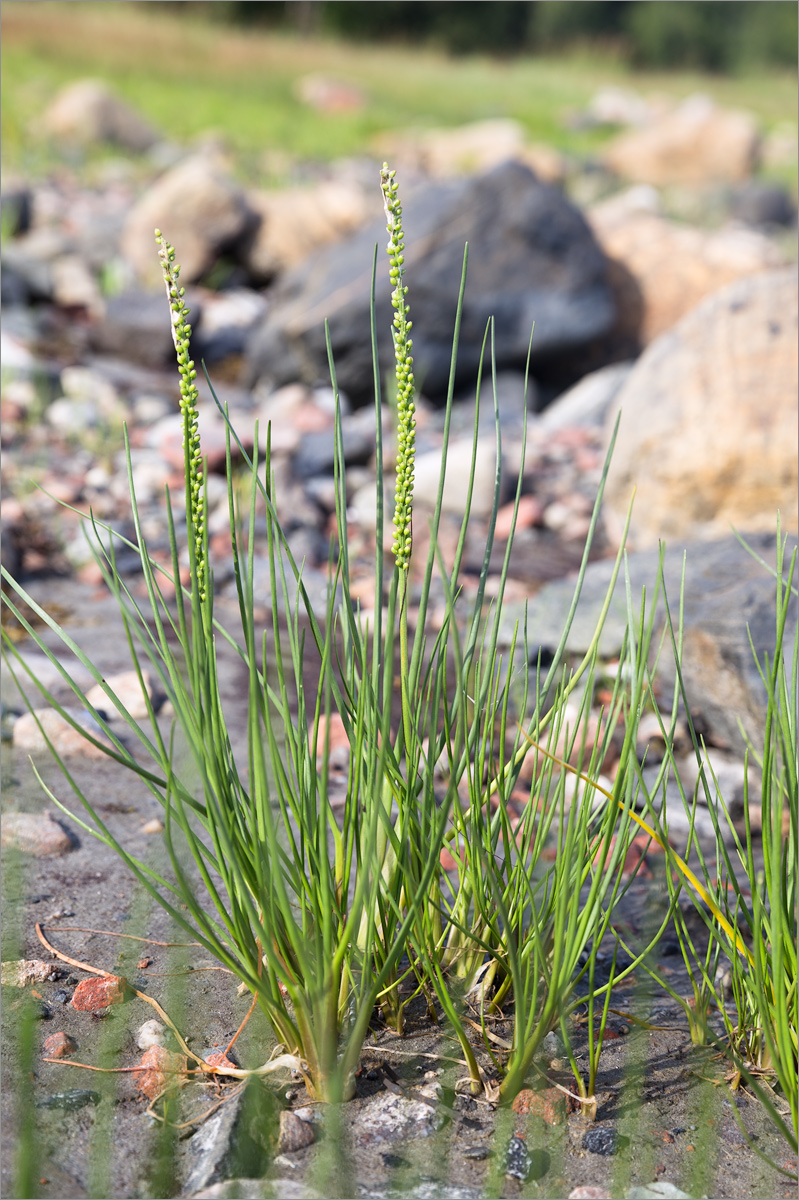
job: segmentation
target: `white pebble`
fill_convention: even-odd
[[[137,1046],[143,1050],[147,1050],[155,1046],[164,1046],[165,1040],[165,1027],[159,1023],[156,1019],[150,1019],[141,1026],[137,1033]]]

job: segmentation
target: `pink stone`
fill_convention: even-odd
[[[64,1058],[71,1054],[76,1048],[76,1044],[72,1038],[64,1032],[56,1032],[46,1038],[43,1044],[43,1053],[45,1057],[56,1058]]]
[[[175,1076],[185,1074],[187,1066],[186,1056],[166,1050],[163,1046],[155,1045],[145,1052],[137,1066],[147,1068],[140,1073],[137,1081],[139,1090],[153,1102],[175,1079]]]
[[[83,980],[76,988],[71,1001],[72,1006],[78,1011],[93,1011],[123,1002],[125,993],[126,982],[122,977],[108,976]]]

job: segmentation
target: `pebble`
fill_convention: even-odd
[[[355,1131],[355,1141],[362,1146],[394,1141],[407,1137],[426,1137],[432,1135],[439,1126],[440,1116],[428,1104],[388,1092],[372,1098],[362,1109]]]
[[[6,812],[3,816],[0,832],[0,843],[5,847],[13,847],[24,853],[39,857],[62,855],[73,849],[76,843],[70,833],[48,812],[37,814]]]
[[[690,1196],[669,1181],[663,1180],[644,1185],[632,1187],[626,1194],[627,1200],[690,1200]]]
[[[137,1074],[137,1086],[139,1091],[153,1102],[174,1080],[175,1076],[185,1074],[187,1063],[185,1055],[170,1052],[160,1045],[155,1045],[146,1051],[137,1065],[146,1069]]]
[[[494,1153],[488,1146],[482,1145],[472,1145],[466,1147],[461,1150],[461,1156],[466,1159],[470,1160],[481,1161],[486,1159]]]
[[[568,1200],[612,1200],[610,1193],[600,1187],[589,1185],[587,1186],[577,1186],[569,1195]]]
[[[566,1109],[565,1098],[556,1088],[548,1088],[542,1091],[534,1091],[530,1089],[524,1089],[518,1093],[512,1104],[513,1111],[518,1114],[530,1114],[542,1118],[546,1124],[554,1126],[564,1122]]]
[[[10,960],[2,963],[0,967],[0,981],[2,985],[23,988],[29,983],[55,980],[60,978],[61,970],[53,963],[40,960]],[[8,819],[4,817],[4,822]]]
[[[136,1039],[136,1044],[139,1049],[147,1051],[154,1046],[163,1046],[166,1033],[166,1029],[160,1022],[155,1019],[150,1019],[142,1024],[137,1032]]]
[[[42,1050],[44,1056],[52,1058],[63,1058],[72,1054],[77,1047],[76,1043],[69,1035],[62,1031],[59,1031],[47,1037],[43,1044]]]
[[[57,753],[66,756],[78,755],[90,759],[101,759],[106,757],[104,751],[87,740],[86,736],[74,727],[55,708],[45,708],[21,715],[13,726],[13,745],[26,753],[50,753],[46,737]],[[67,710],[71,717],[96,738],[103,741],[100,727],[82,710]]]
[[[115,1004],[122,1003],[124,999],[126,985],[125,980],[119,977],[112,976],[108,977],[98,977],[81,981],[76,988],[71,1001],[72,1007],[79,1011],[95,1011]]]
[[[618,1149],[618,1135],[615,1129],[608,1127],[594,1127],[586,1131],[582,1141],[582,1148],[591,1153],[607,1156],[616,1154]]]
[[[153,697],[152,679],[148,671],[143,672],[141,681],[136,671],[132,670],[108,676],[105,680],[107,686],[133,719],[140,720],[148,716],[146,696],[151,702]],[[98,684],[86,693],[86,699],[95,708],[113,717],[118,713],[102,685]]]
[[[505,1169],[506,1175],[522,1180],[526,1180],[531,1171],[532,1163],[531,1157],[525,1141],[519,1135],[515,1135],[511,1138],[508,1146]]]
[[[205,1062],[210,1066],[217,1069],[224,1068],[230,1068],[237,1069],[238,1064],[228,1057],[224,1051],[217,1050],[204,1055]]]
[[[71,1089],[66,1091],[53,1093],[36,1104],[36,1108],[45,1108],[50,1109],[59,1108],[68,1111],[76,1111],[89,1105],[97,1106],[101,1098],[99,1093],[86,1089]]]
[[[324,1122],[324,1113],[322,1109],[308,1105],[293,1110],[296,1117],[302,1121],[312,1124],[319,1124]]]
[[[217,1183],[192,1193],[192,1200],[260,1200],[265,1194],[264,1180],[258,1179],[236,1178]],[[321,1195],[302,1181],[278,1178],[268,1180],[269,1194],[274,1200],[322,1200]]]

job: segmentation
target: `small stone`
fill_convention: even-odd
[[[93,759],[106,758],[105,751],[87,740],[87,734],[104,741],[98,725],[82,709],[69,713],[86,732],[77,731],[55,708],[44,708],[21,715],[13,725],[13,743],[15,747],[32,755],[51,751],[47,740],[58,754]],[[109,750],[112,743],[108,742]]]
[[[39,857],[64,854],[73,849],[74,843],[73,838],[61,824],[53,818],[49,812],[38,814],[10,812],[4,814],[0,831],[0,843],[5,847],[14,847],[24,853]]]
[[[149,1099],[153,1101],[175,1082],[175,1076],[186,1075],[187,1061],[184,1055],[171,1052],[159,1045],[153,1045],[143,1056],[137,1066],[146,1068],[139,1076],[137,1083],[138,1089]]]
[[[312,1124],[324,1123],[324,1114],[322,1110],[308,1105],[293,1110],[294,1114],[302,1121]]]
[[[266,1194],[277,1200],[321,1200],[320,1194],[301,1181],[282,1178],[270,1179],[266,1186],[262,1179],[234,1178],[210,1185],[192,1193],[193,1200],[250,1200],[260,1200]]]
[[[28,983],[60,979],[60,970],[55,964],[37,960],[14,960],[3,962],[0,968],[0,982],[5,986],[11,986],[19,988],[25,987]],[[3,817],[4,823],[8,817]]]
[[[164,1026],[154,1018],[144,1022],[137,1032],[136,1043],[138,1048],[144,1051],[151,1049],[154,1046],[163,1046],[166,1031]]]
[[[152,835],[160,833],[164,831],[164,826],[159,818],[154,818],[142,825],[142,832],[148,835]]]
[[[512,1105],[513,1111],[519,1114],[530,1114],[540,1117],[549,1125],[559,1125],[565,1118],[565,1098],[556,1088],[548,1088],[542,1091],[534,1091],[530,1089],[523,1089],[515,1098]]]
[[[237,1069],[237,1064],[227,1057],[224,1051],[215,1051],[204,1056],[206,1064],[217,1069],[222,1068],[228,1068]]]
[[[508,1147],[505,1170],[505,1174],[521,1180],[527,1179],[531,1169],[532,1161],[525,1140],[518,1135],[514,1135],[510,1140]]]
[[[572,1191],[569,1195],[568,1200],[612,1200],[610,1193],[600,1187],[592,1186],[579,1186]]]
[[[125,995],[126,982],[122,977],[109,976],[84,980],[76,987],[71,1003],[74,1008],[79,1011],[93,1011],[123,1002]]]
[[[96,1106],[100,1101],[101,1097],[97,1092],[85,1089],[71,1089],[66,1091],[54,1093],[37,1103],[36,1107],[49,1109],[58,1108],[68,1111],[76,1111],[90,1104]]]
[[[389,1092],[383,1092],[364,1105],[358,1119],[356,1141],[362,1145],[394,1141],[407,1137],[424,1137],[432,1135],[439,1126],[440,1117],[429,1104]]]
[[[628,1200],[690,1200],[690,1196],[669,1181],[663,1180],[644,1185],[632,1187],[626,1194]]]
[[[104,682],[128,712],[136,721],[146,718],[148,714],[147,699],[153,700],[153,688],[151,678],[148,672],[143,672],[144,692],[137,672],[129,671],[110,676]],[[86,695],[86,699],[93,707],[106,713],[112,717],[117,715],[117,710],[101,685],[97,684]]]
[[[399,1169],[409,1166],[408,1160],[397,1154],[387,1152],[380,1155],[384,1165],[388,1168],[393,1169]]]
[[[607,1156],[616,1154],[618,1149],[618,1135],[615,1129],[608,1127],[595,1127],[586,1131],[582,1141],[582,1148],[591,1153]]]
[[[461,1154],[463,1158],[470,1160],[481,1161],[486,1159],[491,1156],[493,1152],[488,1146],[482,1145],[471,1145],[462,1149]]]
[[[69,1035],[61,1031],[48,1036],[43,1043],[43,1056],[53,1058],[63,1058],[72,1054],[77,1047],[76,1043]]]

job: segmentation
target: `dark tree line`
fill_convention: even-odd
[[[563,50],[587,43],[611,46],[636,66],[656,68],[693,67],[731,73],[763,62],[795,68],[797,62],[798,6],[791,0],[535,0],[416,0],[214,0],[210,3],[184,2],[161,5],[187,13],[190,9],[233,24],[291,27],[307,34],[331,34],[360,41],[394,41],[438,46],[453,54],[483,53],[506,55]]]

